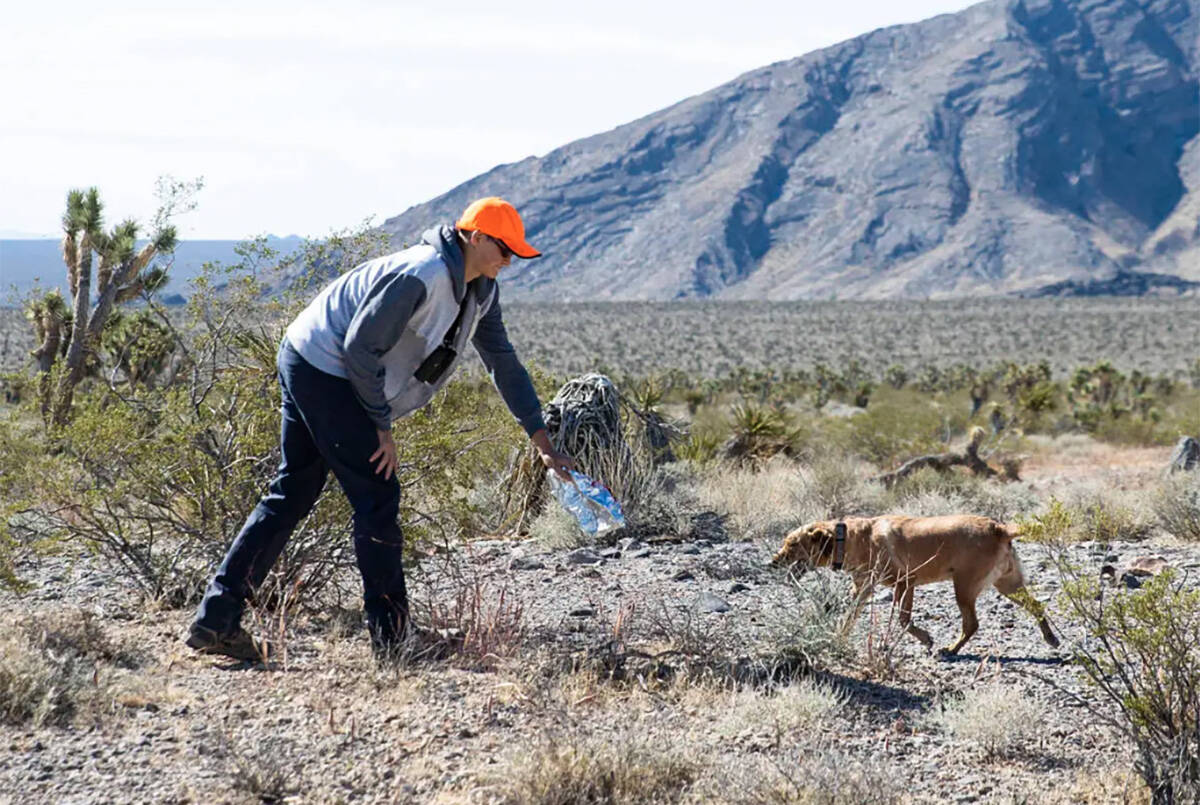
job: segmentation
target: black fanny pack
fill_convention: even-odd
[[[445,336],[442,343],[429,354],[416,369],[413,376],[419,381],[429,384],[437,383],[453,363],[457,356],[457,352],[454,346],[455,340],[463,319],[471,291],[469,287],[464,290],[464,298],[457,316]]]

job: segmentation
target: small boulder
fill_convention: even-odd
[[[579,565],[594,564],[599,564],[602,560],[601,555],[594,550],[586,547],[574,550],[567,554],[563,559],[569,564]]]
[[[679,571],[672,576],[672,581],[685,581],[692,580],[695,578],[693,573],[690,570],[684,569]]]
[[[1194,438],[1185,436],[1180,439],[1172,453],[1167,472],[1192,471],[1200,467],[1200,443]]]
[[[1124,572],[1128,574],[1141,577],[1156,576],[1160,574],[1170,566],[1166,559],[1161,556],[1141,556],[1130,561],[1126,567]]]
[[[509,564],[509,570],[539,570],[545,568],[545,564],[535,558],[522,556],[514,556]]]
[[[571,617],[591,617],[595,615],[595,609],[587,605],[581,605],[571,609],[567,614]]]
[[[697,608],[702,612],[707,613],[722,613],[730,611],[731,607],[729,603],[715,594],[706,591],[700,594],[696,603]]]

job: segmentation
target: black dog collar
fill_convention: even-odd
[[[847,530],[845,523],[840,521],[835,524],[834,557],[832,567],[835,571],[843,569],[845,554],[845,545]]]

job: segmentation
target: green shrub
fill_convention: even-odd
[[[1045,513],[1032,515],[1031,517],[1019,519],[1020,536],[1023,540],[1042,543],[1062,543],[1071,540],[1074,534],[1075,519],[1071,511],[1058,499],[1051,497]]]
[[[1076,661],[1101,698],[1089,705],[1093,715],[1121,731],[1135,750],[1135,768],[1151,790],[1154,803],[1194,801],[1200,796],[1200,590],[1188,589],[1172,569],[1150,579],[1138,590],[1106,590],[1091,572],[1078,569],[1059,556],[1058,562],[1064,577],[1062,598],[1068,617],[1082,626],[1089,639],[1075,645]]]
[[[939,452],[943,449],[944,423],[942,413],[916,392],[881,389],[873,403],[867,411],[828,426],[829,437],[843,449],[880,467],[886,467],[903,460],[931,452]]]

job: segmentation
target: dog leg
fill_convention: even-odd
[[[1047,619],[1044,605],[1033,596],[1025,586],[1026,580],[1022,564],[1015,550],[1010,546],[1011,564],[1007,572],[994,581],[995,588],[1004,596],[1020,606],[1033,616],[1038,624],[1045,642],[1053,648],[1057,648],[1060,644]]]
[[[915,586],[904,580],[898,580],[894,588],[894,602],[900,606],[899,622],[905,631],[917,638],[927,649],[932,649],[933,642],[931,635],[925,630],[912,623],[912,609]]]
[[[944,655],[955,655],[962,647],[976,632],[978,628],[978,620],[976,610],[976,600],[979,591],[975,586],[961,582],[956,578],[954,585],[956,601],[960,610],[962,621],[961,633],[959,639],[952,645],[941,650]]]
[[[1044,641],[1053,648],[1057,648],[1061,644],[1058,638],[1054,633],[1046,617],[1044,605],[1039,601],[1023,586],[1019,586],[1011,590],[1005,590],[998,581],[996,587],[1005,597],[1022,607],[1034,617],[1041,631]]]

